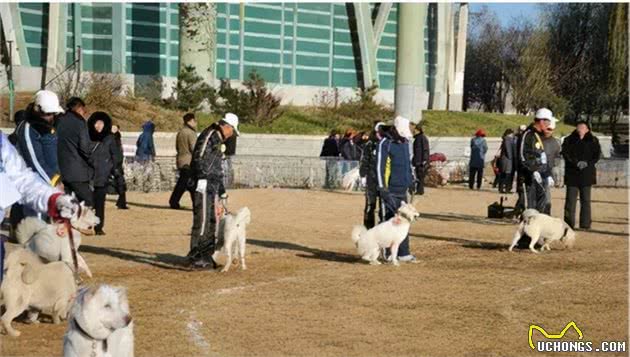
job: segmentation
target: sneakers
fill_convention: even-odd
[[[408,254],[410,255],[400,256],[398,257],[398,261],[408,263],[418,263],[418,261],[414,255]]]
[[[204,258],[193,260],[190,267],[196,270],[212,270],[216,269],[217,265],[215,261],[211,258],[208,259]]]

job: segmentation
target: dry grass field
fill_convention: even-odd
[[[352,225],[362,222],[363,195],[350,193],[275,189],[233,190],[229,204],[232,209],[247,205],[252,211],[247,257],[248,271],[235,267],[228,273],[187,271],[183,255],[187,254],[192,216],[190,209],[175,211],[167,209],[168,193],[151,194],[129,193],[130,211],[117,210],[112,202],[108,202],[104,237],[85,237],[81,250],[95,277],[85,282],[127,286],[135,325],[136,356],[506,356],[541,355],[528,347],[528,326],[535,323],[556,334],[570,321],[575,321],[583,333],[585,341],[628,341],[628,190],[595,188],[593,192],[593,230],[578,233],[574,250],[557,249],[537,255],[525,250],[510,253],[506,250],[516,226],[513,222],[486,220],[486,207],[499,196],[489,191],[471,191],[462,187],[431,189],[415,201],[422,218],[411,227],[411,247],[420,264],[370,266],[359,261],[349,236]],[[0,335],[0,356],[61,356],[65,323],[56,326],[48,323],[33,325],[13,322],[23,334],[18,339]],[[564,190],[554,191],[553,215],[562,216]],[[577,335],[570,331],[567,336],[572,339]],[[183,203],[190,208],[187,196]]]

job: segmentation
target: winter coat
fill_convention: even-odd
[[[215,193],[221,195],[225,193],[224,182],[224,175],[222,162],[224,158],[224,139],[222,135],[218,124],[213,124],[204,130],[197,139],[193,152],[191,164],[193,179],[198,180],[203,179],[207,180],[207,192]]]
[[[122,155],[115,141],[114,137],[111,133],[111,119],[101,117],[97,117],[93,114],[88,121],[89,134],[91,139],[95,144],[94,150],[91,155],[91,162],[94,168],[94,172],[93,183],[95,187],[105,187],[108,183],[109,178],[114,168],[120,165],[119,161]],[[94,125],[97,120],[103,120],[105,125],[103,129],[100,133],[95,130]]]
[[[333,136],[329,136],[329,137],[325,139],[320,153],[320,157],[339,157],[340,153],[339,148],[339,144],[338,140],[334,137]]]
[[[89,164],[90,160],[90,156],[94,146],[89,136],[87,124],[85,120],[77,114],[71,111],[67,111],[66,113],[59,117],[56,127],[58,140],[57,153],[59,160],[59,167],[62,179],[67,182],[88,182],[93,175],[93,171]]]
[[[379,190],[386,195],[389,193],[400,195],[404,195],[413,184],[413,175],[411,169],[411,164],[409,143],[406,140],[398,141],[386,137],[380,140],[377,152],[377,175]]]
[[[4,178],[0,178],[0,182],[8,182],[12,185],[0,185],[0,217],[4,217],[4,209],[14,203],[13,199],[18,198],[22,204],[40,212],[47,212],[49,199],[54,193],[60,192],[40,178],[38,174],[29,168],[14,146],[9,143],[8,136],[0,131],[0,175],[7,176]],[[14,194],[16,195],[11,199]]]
[[[504,136],[501,146],[499,162],[499,167],[500,171],[506,174],[512,174],[515,170],[515,163],[517,151],[517,147],[516,138],[512,135]]]
[[[485,156],[488,149],[487,144],[485,138],[477,136],[471,139],[471,151],[470,162],[469,166],[472,168],[483,168],[485,165]]]
[[[360,176],[366,178],[366,182],[368,189],[372,190],[376,190],[378,186],[377,171],[377,156],[378,140],[375,136],[370,138],[365,145],[363,151],[360,163],[359,172]]]
[[[153,160],[156,154],[153,137],[155,126],[152,121],[146,121],[142,127],[143,131],[139,137],[136,144],[137,148],[135,157],[137,161],[141,162]]]
[[[341,140],[340,149],[341,155],[344,160],[355,161],[360,160],[361,154],[360,148],[356,145],[352,139],[345,138]]]
[[[413,158],[412,163],[416,170],[424,170],[429,163],[430,148],[428,139],[426,135],[420,133],[414,136],[413,151]]]
[[[197,137],[196,131],[188,125],[184,125],[177,134],[176,139],[176,149],[177,153],[176,158],[176,163],[178,170],[188,166],[189,168],[192,158],[192,154]]]
[[[17,147],[18,151],[22,156],[28,167],[37,172],[42,179],[50,184],[55,185],[59,181],[60,175],[57,156],[58,139],[53,124],[45,121],[31,111],[27,115],[26,120],[21,123],[17,129]]]
[[[556,166],[557,166],[559,158],[561,157],[561,147],[559,142],[556,138],[552,137],[544,137],[543,140],[544,150],[548,160],[548,163],[551,169]]]
[[[551,169],[544,150],[544,144],[542,140],[544,136],[543,132],[539,132],[532,124],[523,132],[518,145],[519,149],[518,153],[519,161],[519,176],[521,176],[525,183],[529,185],[532,182],[533,172],[539,172],[542,178],[550,177],[551,173]]]
[[[601,156],[601,148],[598,139],[590,131],[586,133],[583,139],[580,139],[577,131],[575,131],[565,139],[562,146],[562,154],[565,160],[565,174],[564,181],[565,185],[578,187],[591,186],[596,184],[596,169],[595,165],[599,160]],[[581,171],[576,164],[580,161],[584,161],[589,165]]]

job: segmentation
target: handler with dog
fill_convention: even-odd
[[[224,118],[205,129],[198,138],[195,144],[191,165],[193,178],[197,181],[195,196],[193,202],[193,223],[191,235],[190,249],[188,256],[192,267],[196,269],[216,269],[216,264],[212,257],[215,250],[215,238],[217,237],[218,217],[222,216],[224,203],[227,198],[224,185],[222,160],[224,159],[225,141],[234,135],[238,135],[238,118],[235,114],[227,113]],[[219,200],[224,201],[219,204]]]

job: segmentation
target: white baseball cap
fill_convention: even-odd
[[[385,125],[385,123],[381,122],[379,122],[375,124],[374,129],[376,131],[378,131],[380,127]]]
[[[226,113],[223,119],[222,120],[231,126],[232,126],[238,137],[240,134],[238,127],[239,121],[238,116],[232,113]]]
[[[536,111],[535,116],[536,119],[540,119],[545,120],[554,121],[556,120],[553,116],[553,115],[552,111],[546,108],[541,108]]]
[[[394,120],[394,125],[396,129],[401,136],[406,138],[408,139],[413,137],[409,127],[410,123],[409,119],[406,118],[401,116],[397,116]]]
[[[54,92],[46,90],[40,90],[35,94],[35,98],[34,103],[36,107],[39,106],[41,112],[46,114],[53,113],[55,114],[64,113],[64,109],[60,106],[58,97]]]

